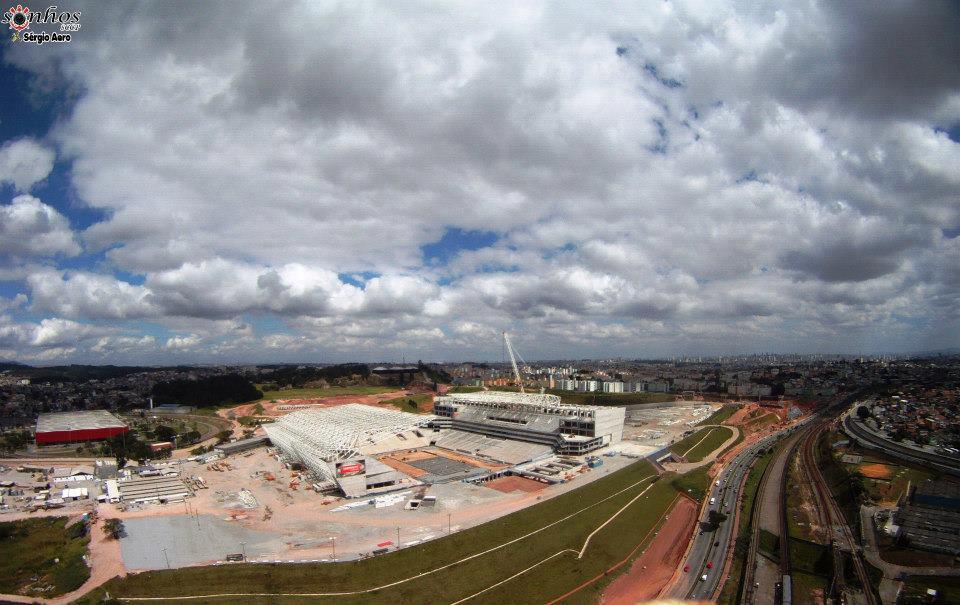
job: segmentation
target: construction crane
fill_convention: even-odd
[[[505,330],[503,333],[503,337],[506,348],[509,355],[513,371],[520,393],[524,393],[524,388],[523,381],[521,377],[515,357],[515,353],[510,340],[509,336]]]

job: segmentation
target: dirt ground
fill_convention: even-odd
[[[225,418],[232,413],[237,417],[254,415],[254,409],[258,404],[262,406],[264,413],[255,415],[262,416],[279,417],[290,413],[296,409],[289,409],[289,406],[304,406],[306,410],[312,407],[330,407],[352,403],[358,403],[370,405],[381,405],[383,401],[420,393],[405,389],[370,395],[340,395],[325,397],[279,400],[272,402],[265,400],[245,404],[231,408],[227,408],[217,411],[220,417]],[[385,407],[396,409],[391,405]],[[280,407],[288,408],[281,411]]]
[[[577,477],[570,482],[536,492],[514,491],[510,493],[459,483],[431,486],[428,493],[439,496],[436,509],[409,511],[400,506],[377,509],[335,512],[330,509],[346,503],[342,498],[322,496],[306,489],[302,483],[297,490],[288,487],[295,476],[264,449],[257,449],[248,454],[230,456],[225,460],[233,470],[219,472],[195,463],[186,463],[183,468],[183,475],[201,475],[209,486],[184,503],[148,506],[138,510],[119,511],[115,505],[100,504],[101,514],[109,517],[130,518],[187,514],[210,515],[226,520],[237,512],[243,513],[232,521],[249,530],[269,532],[274,537],[262,545],[271,558],[287,560],[330,557],[329,538],[335,536],[338,555],[354,555],[372,550],[372,545],[386,538],[395,538],[396,527],[402,528],[401,543],[443,534],[443,526],[452,526],[454,531],[479,524],[564,492],[604,475],[630,460],[612,459],[607,467]],[[231,498],[223,498],[219,493],[235,492],[241,488],[249,489],[257,501],[258,507],[241,511],[230,505]],[[273,475],[273,482],[265,479],[267,471]],[[410,490],[421,488],[411,481]]]
[[[396,470],[415,478],[418,478],[428,473],[424,470],[413,466],[407,463],[407,461],[414,461],[424,459],[427,457],[420,458],[385,456],[381,456],[376,459]]]
[[[794,401],[785,401],[785,405],[781,408],[773,407],[762,407],[755,402],[739,402],[743,406],[721,424],[732,426],[742,426],[749,429],[752,421],[756,421],[768,414],[773,414],[777,416],[780,422],[784,421],[790,406],[796,405]]]
[[[696,527],[697,515],[697,505],[687,497],[679,497],[665,522],[646,550],[634,561],[629,570],[611,583],[604,592],[600,601],[602,605],[630,605],[655,599],[679,566],[688,541]]]
[[[378,460],[403,473],[416,478],[429,473],[408,463],[411,462],[438,457],[459,461],[472,466],[489,470],[498,470],[507,466],[494,464],[476,459],[469,456],[445,450],[432,448],[427,450],[421,449],[400,451],[377,457]]]
[[[887,465],[873,463],[875,464],[864,464],[859,467],[859,472],[866,477],[876,479],[888,479],[891,475],[890,469]]]
[[[504,493],[510,493],[515,491],[519,491],[531,493],[540,491],[547,487],[547,485],[539,481],[517,476],[505,476],[486,482],[482,485]]]

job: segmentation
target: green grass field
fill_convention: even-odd
[[[720,424],[734,414],[741,406],[737,404],[724,404],[721,408],[699,423],[697,425],[716,425]]]
[[[453,386],[446,392],[451,393],[469,393],[478,392],[483,390],[483,388],[478,386]]]
[[[83,559],[89,539],[85,534],[85,524],[77,523],[67,528],[67,517],[47,517],[0,523],[0,592],[17,594],[23,590],[27,595],[48,597],[60,595],[79,588],[89,577],[89,571]],[[53,587],[48,591],[43,589]]]
[[[743,426],[752,430],[760,430],[766,427],[779,422],[779,417],[773,413],[769,413],[760,415],[747,421]]]
[[[428,571],[510,541],[539,528],[544,530],[520,541],[461,564],[388,588],[358,595],[331,597],[242,597],[243,603],[419,603],[454,602],[484,589],[559,552],[551,561],[479,595],[471,603],[541,603],[567,592],[628,556],[677,495],[669,481],[655,481],[653,468],[643,460],[584,486],[513,514],[422,545],[362,561],[337,564],[264,565],[237,565],[148,572],[113,580],[81,601],[94,604],[107,589],[112,596],[164,596],[217,593],[354,591],[379,586]],[[648,486],[650,490],[594,535],[583,560],[567,549],[579,550],[585,538]],[[237,602],[239,597],[207,598],[200,602],[225,603]]]
[[[828,588],[828,580],[821,576],[807,573],[797,570],[791,570],[793,593],[793,603],[797,605],[818,605],[823,602],[822,596]],[[820,595],[819,599],[816,595]]]
[[[370,395],[400,390],[398,387],[357,386],[350,387],[333,387],[324,388],[296,388],[281,390],[263,391],[263,400],[291,399],[301,399],[327,397],[347,395]]]
[[[687,494],[699,502],[703,500],[709,490],[712,480],[708,473],[709,465],[704,466],[690,471],[683,475],[676,476],[671,482],[676,490]]]
[[[953,577],[909,576],[904,584],[904,589],[898,602],[902,605],[910,605],[928,603],[925,599],[926,590],[931,588],[939,592],[939,596],[936,602],[939,605],[960,605],[960,578]]]
[[[406,396],[383,401],[383,403],[392,405],[403,411],[415,413],[429,413],[432,409],[433,395],[429,394],[419,394],[421,395]]]
[[[670,446],[670,450],[678,455],[685,456],[688,462],[699,462],[719,447],[728,439],[734,435],[733,429],[726,427],[711,427],[701,429]]]

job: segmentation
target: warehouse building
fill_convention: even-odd
[[[81,411],[41,414],[38,419],[35,434],[35,440],[38,445],[85,442],[106,439],[129,431],[127,425],[116,416],[105,410]]]

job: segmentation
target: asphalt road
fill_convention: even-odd
[[[691,548],[683,565],[689,565],[689,571],[684,573],[671,592],[674,598],[709,600],[717,588],[725,561],[725,557],[735,537],[733,533],[733,519],[740,495],[739,488],[753,461],[760,452],[803,424],[802,423],[769,435],[738,454],[718,476],[719,486],[714,481],[707,498],[715,498],[715,504],[705,507]],[[728,519],[720,524],[716,530],[710,531],[708,523],[710,509],[728,514]]]

